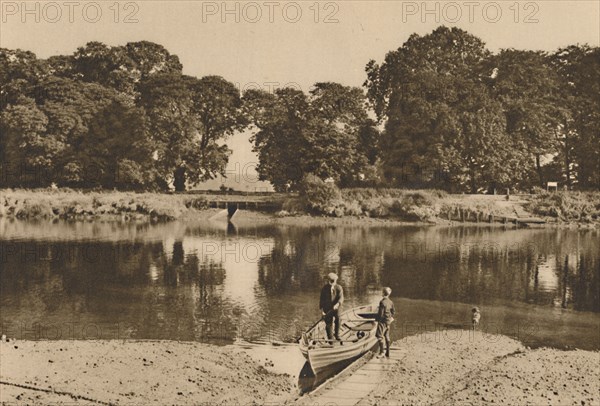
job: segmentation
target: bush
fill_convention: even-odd
[[[291,214],[295,214],[304,212],[306,208],[305,203],[303,198],[287,198],[283,203],[283,208],[282,206],[283,211],[285,211]]]
[[[133,160],[124,159],[119,161],[118,166],[118,176],[115,183],[119,188],[125,190],[129,189],[134,190],[136,189],[141,190],[146,185],[151,184],[151,178],[150,174],[146,173],[141,165]]]
[[[345,201],[343,205],[344,210],[344,214],[350,216],[362,216],[363,214],[363,210],[360,204],[356,200],[352,199],[353,200]]]
[[[201,196],[200,197],[196,197],[187,199],[185,201],[185,207],[189,209],[190,208],[196,209],[197,210],[201,210],[205,209],[209,207],[209,205],[205,197]]]
[[[44,200],[40,201],[35,201],[25,200],[22,205],[16,213],[16,217],[37,218],[42,218],[53,217],[54,215],[52,208],[49,202]]]
[[[535,195],[528,205],[529,210],[538,215],[556,218],[565,221],[593,222],[600,221],[600,193],[596,192],[550,192],[542,191]]]
[[[0,203],[1,207],[0,216],[9,216],[21,218],[49,218],[53,217],[68,218],[80,218],[101,215],[121,216],[127,218],[141,218],[146,216],[152,219],[168,220],[178,218],[191,209],[205,209],[208,205],[204,196],[190,197],[182,195],[169,195],[153,193],[109,192],[90,192],[84,193],[68,189],[53,190],[49,189],[40,189],[38,190],[0,190]]]
[[[304,200],[306,209],[311,212],[330,215],[335,214],[337,208],[339,208],[341,201],[341,195],[340,191],[335,184],[326,182],[312,174],[308,174],[303,179],[300,185],[299,191],[301,196]],[[339,214],[339,209],[336,213]]]
[[[342,198],[345,203],[346,215],[351,215],[356,216],[363,215],[379,218],[392,217],[410,221],[432,221],[439,213],[438,201],[448,195],[445,192],[436,190],[421,190],[415,191],[399,189],[379,189],[361,188],[359,189],[346,189],[342,190]]]

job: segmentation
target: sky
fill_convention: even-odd
[[[219,75],[236,84],[240,89],[259,88],[269,91],[279,87],[291,86],[308,91],[315,82],[334,81],[346,85],[361,86],[365,79],[364,67],[371,58],[381,62],[387,53],[401,46],[413,32],[424,36],[440,25],[457,26],[481,38],[492,51],[509,48],[551,51],[564,46],[580,43],[600,46],[600,0],[541,1],[295,1],[141,1],[12,1],[0,0],[0,47],[29,50],[41,58],[59,54],[70,54],[89,41],[99,41],[109,45],[123,45],[129,42],[146,40],[158,43],[180,58],[186,74],[196,76]],[[250,134],[246,132],[232,137],[227,143],[233,151],[228,169],[229,178],[212,181],[208,187],[218,187],[222,182],[239,190],[263,190],[268,184],[256,181],[254,169],[257,160],[248,141]]]

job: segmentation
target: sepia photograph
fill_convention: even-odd
[[[600,406],[600,0],[282,0],[0,0],[0,405],[256,406],[545,405]]]

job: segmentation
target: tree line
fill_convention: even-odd
[[[385,122],[385,128],[381,135],[381,159],[385,178],[395,184],[415,183],[415,176],[405,176],[417,172],[425,175],[416,178],[416,183],[473,192],[492,187],[515,187],[524,189],[550,181],[561,181],[567,187],[600,188],[600,48],[583,45],[570,46],[551,53],[505,49],[496,54],[491,53],[480,39],[460,29],[441,27],[426,36],[413,34],[398,50],[388,53],[383,63],[369,62],[365,86],[378,119]]]
[[[159,45],[145,41],[112,47],[93,41],[69,56],[55,56],[43,61],[28,51],[2,49],[0,53],[1,117],[0,157],[4,168],[2,180],[5,186],[40,187],[54,183],[60,186],[112,188],[141,190],[154,189],[168,189],[171,184],[178,190],[184,190],[186,184],[209,179],[224,171],[230,151],[221,140],[246,126],[241,107],[241,97],[233,84],[218,76],[198,78],[184,75],[178,58]]]
[[[551,53],[507,49],[493,55],[480,39],[460,29],[440,27],[426,36],[412,35],[399,49],[389,52],[382,63],[368,62],[364,89],[331,82],[317,83],[307,92],[287,87],[270,92],[251,89],[241,94],[234,84],[218,76],[193,77],[183,74],[180,60],[160,45],[145,41],[112,47],[91,41],[72,54],[40,59],[29,51],[0,49],[0,187],[35,187],[58,186],[139,190],[184,190],[189,186],[224,174],[230,153],[226,139],[237,132],[250,129],[253,148],[259,157],[258,172],[261,180],[269,180],[277,191],[298,190],[307,175],[334,182],[340,187],[363,186],[420,187],[475,192],[493,188],[515,187],[524,189],[550,181],[562,181],[567,187],[600,189],[600,48],[584,45],[570,46]]]

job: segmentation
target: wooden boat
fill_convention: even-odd
[[[302,335],[299,344],[300,350],[310,364],[312,369],[315,374],[324,369],[338,363],[356,358],[364,354],[375,346],[377,342],[375,335],[377,325],[376,318],[377,306],[361,306],[340,313],[340,341],[327,339],[325,323],[322,319],[312,328]]]

